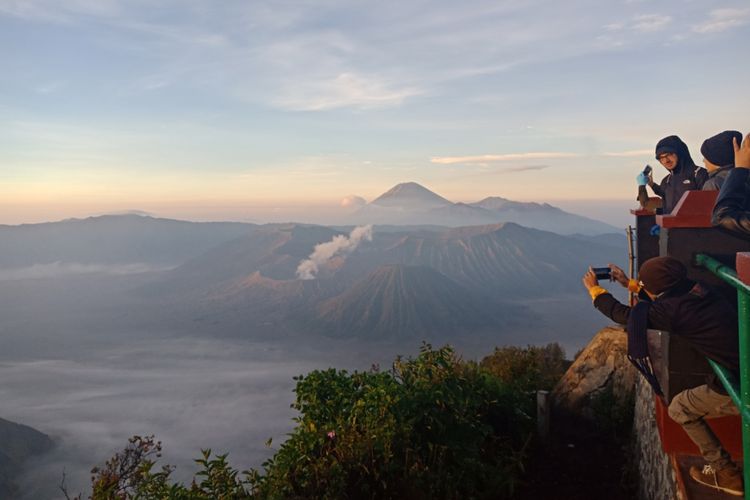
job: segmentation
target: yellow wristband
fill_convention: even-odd
[[[640,286],[639,281],[638,281],[634,279],[629,279],[627,289],[631,292],[636,293],[640,292]]]
[[[590,288],[588,291],[592,299],[592,301],[596,299],[599,295],[606,293],[608,293],[608,291],[602,287],[597,285]]]

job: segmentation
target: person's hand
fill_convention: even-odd
[[[588,290],[594,287],[599,285],[596,275],[590,266],[588,270],[584,275],[582,279],[583,286]]]
[[[733,138],[733,143],[735,159],[734,162],[736,168],[745,168],[750,169],[750,134],[748,134],[742,142],[741,147],[737,142],[736,138]]]
[[[615,265],[610,263],[608,265],[609,269],[610,267],[612,280],[618,282],[624,287],[628,286],[629,279],[625,272],[622,269]]]
[[[636,179],[638,186],[645,186],[650,183],[649,182],[649,176],[647,176],[644,172],[640,172],[636,178]]]

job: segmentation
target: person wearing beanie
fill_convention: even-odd
[[[748,183],[750,179],[750,134],[747,135],[741,145],[735,137],[732,141],[734,152],[734,165],[721,188],[720,192],[712,213],[712,224],[744,237],[750,237],[750,187]]]
[[[657,143],[655,150],[655,157],[670,173],[657,185],[649,175],[647,183],[656,195],[662,198],[662,213],[670,214],[677,203],[685,192],[691,190],[700,190],[708,177],[708,173],[704,168],[696,166],[689,152],[687,145],[676,134],[662,139]]]
[[[706,170],[708,171],[708,178],[703,186],[702,190],[720,190],[724,181],[729,174],[730,169],[734,167],[734,156],[733,141],[742,142],[742,134],[737,131],[724,131],[709,138],[704,141],[701,147],[701,152]]]
[[[594,307],[614,321],[627,326],[628,344],[628,358],[654,388],[655,393],[663,397],[659,383],[651,369],[646,338],[646,329],[664,330],[682,339],[702,355],[720,364],[735,374],[739,373],[738,321],[736,305],[705,285],[691,280],[687,276],[687,268],[679,261],[671,257],[655,257],[644,262],[639,271],[639,281],[629,280],[624,272],[617,266],[610,264],[611,279],[635,292],[639,288],[646,298],[632,307],[622,304],[600,285],[591,267],[582,279],[592,299]],[[703,467],[691,467],[689,473],[692,479],[706,486],[734,495],[744,495],[742,473],[704,419],[739,414],[738,410],[716,377],[708,376],[705,384],[684,390],[673,397],[671,401],[666,401],[670,417],[681,426],[699,449],[707,464]]]

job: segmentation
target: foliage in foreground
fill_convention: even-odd
[[[529,346],[525,348],[510,346],[495,349],[493,353],[482,359],[480,365],[502,381],[513,385],[523,391],[551,390],[572,363],[565,359],[565,352],[558,343],[551,343],[545,346]]]
[[[230,467],[222,455],[212,457],[208,449],[197,462],[202,468],[190,486],[170,482],[171,467],[155,468],[162,446],[151,437],[133,437],[127,448],[92,472],[92,499],[232,499],[321,498],[325,499],[368,498],[499,498],[511,496],[517,483],[533,424],[533,406],[526,387],[502,380],[477,364],[461,361],[449,346],[434,350],[426,344],[417,358],[404,360],[398,357],[390,371],[349,372],[332,369],[317,371],[297,378],[295,407],[299,412],[295,428],[273,457],[263,464],[263,469],[240,473]]]

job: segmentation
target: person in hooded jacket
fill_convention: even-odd
[[[742,142],[742,134],[737,131],[724,131],[709,138],[704,141],[701,147],[701,152],[703,156],[703,161],[708,173],[708,178],[701,189],[705,190],[720,190],[725,180],[734,166],[734,152],[733,141]]]
[[[650,176],[645,180],[656,195],[662,198],[662,213],[670,214],[677,203],[686,191],[701,189],[708,177],[707,171],[694,163],[687,146],[677,135],[662,138],[657,144],[655,150],[656,159],[669,171],[668,175],[657,185]],[[639,183],[642,182],[639,177]]]

